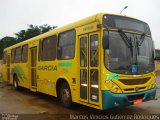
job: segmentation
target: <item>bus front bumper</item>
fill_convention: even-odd
[[[109,91],[103,90],[102,93],[102,102],[103,110],[104,110],[116,107],[122,107],[126,106],[133,105],[134,100],[138,99],[142,99],[143,102],[155,99],[156,93],[156,86],[155,88],[145,91],[133,93],[121,94],[115,94]]]

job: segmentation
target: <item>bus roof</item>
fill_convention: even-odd
[[[141,21],[141,20],[135,18],[122,15],[118,14],[104,13],[99,13],[91,16],[77,21],[66,25],[59,28],[56,28],[52,30],[47,32],[34,37],[29,39],[16,44],[4,49],[4,51],[14,48],[19,46],[24,45],[30,42],[33,42],[37,40],[45,38],[51,36],[55,34],[57,34],[61,32],[64,32],[71,29],[83,26],[84,25],[86,25],[90,23],[98,21],[98,22],[102,23],[102,19],[101,19],[104,14],[119,16],[127,17],[130,18],[135,19]]]

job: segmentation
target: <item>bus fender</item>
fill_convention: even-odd
[[[71,85],[69,79],[65,77],[61,77],[57,79],[56,84],[56,97],[59,97],[60,87],[64,81],[65,82],[69,85],[69,88]],[[72,95],[72,90],[71,89],[70,87],[71,95]]]

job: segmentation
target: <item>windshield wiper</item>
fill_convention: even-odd
[[[118,29],[118,33],[119,33],[122,39],[129,49],[131,47],[130,42],[130,41],[124,32],[120,29]]]
[[[130,48],[131,55],[133,58],[133,51],[132,47],[133,47],[132,43],[131,38],[129,39],[124,32],[120,29],[118,29],[118,33],[119,33],[122,39],[127,46],[129,48]]]
[[[145,39],[146,34],[144,33],[140,36],[139,43],[137,40],[137,36],[136,39],[136,45],[138,54],[137,52],[138,56],[140,52],[139,51],[139,45],[140,47]]]
[[[140,39],[138,44],[140,47],[145,39],[146,35],[144,32],[140,37]]]

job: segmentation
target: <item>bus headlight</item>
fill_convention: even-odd
[[[109,84],[110,88],[113,88],[115,86],[113,85],[115,84],[111,83]]]
[[[106,85],[109,90],[114,93],[122,93],[121,89],[114,83],[111,81],[106,81]]]
[[[118,92],[118,88],[115,88],[113,89],[116,94]]]

